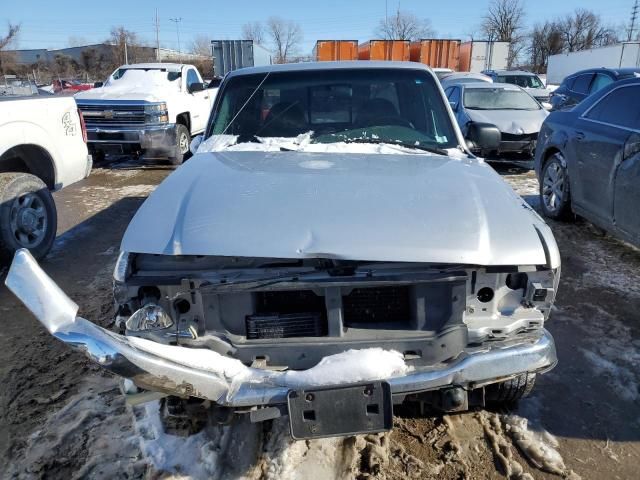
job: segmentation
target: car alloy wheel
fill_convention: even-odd
[[[33,248],[39,245],[43,240],[45,236],[48,222],[47,213],[44,203],[35,193],[28,193],[15,199],[11,208],[11,230],[15,238],[20,245],[25,248]]]
[[[545,206],[548,211],[552,213],[558,213],[562,207],[565,196],[567,181],[566,173],[559,160],[557,153],[555,156],[556,161],[552,161],[546,166],[543,177],[542,198]]]
[[[185,154],[189,151],[189,139],[187,134],[183,132],[180,136],[179,139],[179,147],[180,153],[184,155]]]

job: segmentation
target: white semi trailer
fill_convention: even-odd
[[[625,42],[614,45],[576,52],[564,53],[551,56],[549,58],[547,73],[547,84],[560,84],[564,78],[578,71],[591,68],[603,67],[610,68],[623,68],[627,67],[634,68],[640,67],[640,42]]]

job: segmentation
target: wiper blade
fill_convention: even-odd
[[[356,138],[352,139],[344,139],[343,141],[346,143],[382,144],[393,146],[399,146],[411,149],[414,149],[446,156],[447,154],[446,150],[437,147],[433,147],[409,142],[405,142],[397,140],[386,140],[370,138]]]

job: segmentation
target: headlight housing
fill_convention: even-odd
[[[153,104],[145,105],[145,119],[146,123],[156,124],[159,123],[167,123],[169,119],[167,107],[166,103],[159,103]]]
[[[126,320],[125,324],[127,331],[136,332],[165,329],[170,327],[173,325],[173,321],[164,309],[155,303],[148,303],[134,313]]]

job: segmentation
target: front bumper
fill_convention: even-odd
[[[226,372],[218,373],[194,367],[134,346],[130,338],[110,332],[76,315],[78,308],[40,267],[27,250],[17,251],[5,284],[29,309],[54,337],[83,352],[93,361],[113,373],[132,380],[139,387],[184,397],[192,396],[211,400],[222,406],[245,407],[286,404],[289,390],[323,385],[314,383],[300,385],[299,381],[292,383],[281,375],[267,375],[264,371],[248,380],[235,378]],[[392,394],[396,397],[454,386],[473,388],[507,379],[525,372],[544,372],[554,367],[557,361],[553,337],[543,329],[539,334],[511,344],[497,342],[494,346],[470,349],[454,360],[444,364],[417,368],[404,375],[385,379],[390,385]],[[382,380],[380,377],[365,380]]]
[[[94,149],[98,150],[107,149],[111,146],[116,145],[123,147],[138,147],[142,149],[174,156],[176,149],[176,124],[164,124],[162,125],[118,126],[103,126],[87,125],[87,130],[88,144]]]

